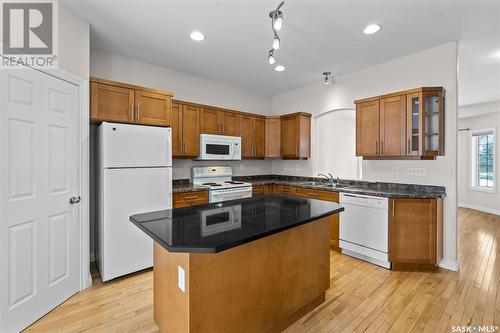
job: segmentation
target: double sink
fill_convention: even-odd
[[[352,187],[353,186],[334,183],[318,182],[314,181],[311,181],[307,182],[303,182],[298,184],[298,185],[309,186],[319,187],[328,188],[335,188],[339,189]]]

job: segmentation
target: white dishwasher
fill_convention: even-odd
[[[388,199],[386,198],[363,195],[340,193],[340,203],[346,210],[340,214],[340,240],[339,244],[343,254],[349,255],[375,264],[389,269],[392,266],[388,260]]]

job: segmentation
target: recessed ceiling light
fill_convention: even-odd
[[[190,35],[191,39],[195,40],[196,41],[203,41],[205,38],[204,34],[200,33],[202,32],[197,31],[193,31]]]
[[[376,24],[369,24],[363,31],[363,33],[368,35],[373,34],[377,32],[381,29],[381,26]]]
[[[280,72],[285,70],[285,67],[282,65],[278,65],[275,67],[275,71],[276,71]]]

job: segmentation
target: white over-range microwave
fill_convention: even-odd
[[[241,160],[241,137],[225,136],[220,135],[200,134],[200,156],[197,158],[200,160]]]

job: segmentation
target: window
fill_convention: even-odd
[[[485,130],[476,130],[471,132],[471,158],[472,162],[471,169],[472,170],[471,177],[471,184],[473,189],[492,191],[496,190],[495,189],[495,130],[494,129],[489,129]]]

